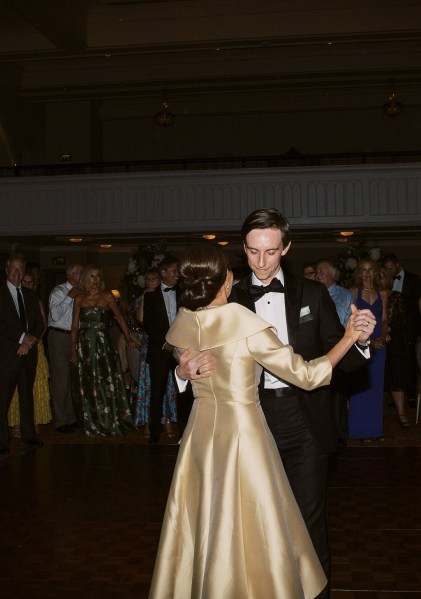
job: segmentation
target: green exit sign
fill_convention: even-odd
[[[54,266],[60,266],[65,265],[66,261],[66,258],[62,257],[54,257],[52,261]]]

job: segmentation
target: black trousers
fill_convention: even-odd
[[[4,447],[8,447],[9,442],[8,419],[8,412],[13,396],[14,391],[17,385],[19,396],[20,428],[22,440],[26,441],[36,436],[34,421],[33,386],[35,378],[37,362],[37,345],[28,352],[27,356],[18,357],[17,355],[9,356],[3,356],[2,362],[3,368],[2,376],[0,378],[0,446]]]
[[[158,442],[162,429],[162,425],[161,421],[162,417],[163,401],[167,384],[169,373],[171,369],[175,368],[176,363],[171,352],[162,349],[157,352],[148,354],[148,361],[150,372],[151,384],[150,407],[150,420],[149,424],[150,434],[150,442]]]
[[[262,408],[276,443],[291,487],[319,559],[328,579],[330,571],[330,554],[329,550],[326,508],[327,490],[327,480],[329,461],[329,454],[321,451],[314,442],[304,420],[297,395],[294,389],[288,388],[279,392],[277,397],[274,391],[260,391],[260,399]],[[322,598],[328,597],[328,588],[318,596]]]

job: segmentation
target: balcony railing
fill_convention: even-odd
[[[89,163],[77,163],[67,162],[52,164],[4,166],[0,168],[0,177],[68,176],[79,175],[130,173],[169,171],[215,170],[247,168],[252,169],[277,167],[282,168],[357,165],[392,164],[421,162],[421,151],[381,152],[314,154],[302,154],[292,149],[288,153],[278,156],[255,156],[237,157],[231,156],[208,158],[191,158],[167,160],[151,160]]]

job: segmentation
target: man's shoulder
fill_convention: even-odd
[[[62,293],[67,293],[68,286],[67,281],[66,282],[56,285],[52,290],[50,295],[56,295]]]

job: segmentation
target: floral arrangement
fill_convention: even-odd
[[[145,246],[139,245],[138,249],[135,251],[130,259],[122,282],[127,288],[129,296],[135,297],[141,294],[145,286],[145,280],[144,276],[147,269],[153,267],[157,267],[164,258],[166,250],[166,244],[165,240],[161,240],[156,243]]]
[[[336,261],[338,268],[340,271],[340,281],[345,287],[349,287],[352,282],[356,268],[359,262],[367,257],[377,262],[381,260],[383,253],[379,247],[367,248],[364,241],[362,241],[357,244],[352,244],[346,247],[343,251],[338,254]]]

